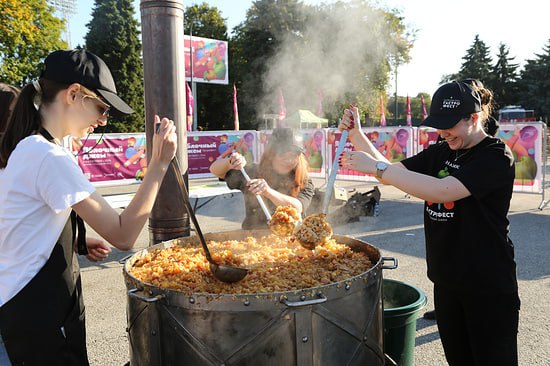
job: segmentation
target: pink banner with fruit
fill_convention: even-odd
[[[436,143],[439,137],[437,130],[429,127],[424,127],[420,126],[422,127],[415,128],[415,132],[416,136],[415,141],[416,142],[415,147],[415,154],[421,151],[427,149],[431,145]]]
[[[543,161],[544,124],[540,122],[531,122],[529,123],[501,123],[499,129],[497,136],[503,140],[510,148],[514,156],[515,164],[515,172],[514,191],[537,193],[542,193],[543,185],[544,162]]]
[[[326,164],[326,129],[302,129],[295,132],[301,134],[304,146],[304,154],[308,164],[308,172],[311,177],[321,178],[325,178]],[[261,157],[269,140],[272,130],[264,130],[258,132],[259,136],[259,156]]]
[[[362,129],[367,137],[378,150],[383,155],[391,162],[398,162],[414,154],[414,139],[415,135],[413,127],[396,127],[390,126],[388,127],[368,127]],[[330,130],[327,132],[328,150],[328,161],[329,167],[331,167],[341,134],[338,130]],[[366,174],[346,169],[339,168],[337,175],[338,179],[350,180],[377,181],[373,176]],[[348,139],[344,148],[344,152],[349,151],[353,151],[354,147]]]
[[[223,41],[199,37],[195,37],[184,36],[185,70],[185,76],[187,81],[222,84],[228,84],[228,51],[227,42]],[[190,62],[191,55],[193,64],[191,68]],[[193,70],[193,78],[191,81],[191,70]]]

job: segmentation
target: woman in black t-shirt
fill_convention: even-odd
[[[425,201],[424,214],[428,276],[434,284],[434,295],[438,327],[447,360],[450,365],[517,365],[517,336],[519,312],[519,301],[513,245],[508,235],[509,222],[507,218],[512,192],[515,172],[513,155],[508,147],[499,139],[488,135],[484,128],[489,116],[489,102],[483,103],[481,99],[491,95],[489,90],[463,82],[451,82],[440,87],[433,96],[429,115],[423,124],[437,129],[442,140],[414,156],[393,165],[379,153],[360,130],[357,109],[346,110],[339,128],[349,130],[349,136],[357,151],[346,153],[340,160],[341,165],[349,169],[375,174],[382,183],[390,184]]]
[[[240,153],[234,153],[229,157],[216,160],[210,167],[210,171],[219,178],[225,179],[229,188],[241,190],[244,195],[246,215],[242,225],[242,229],[268,229],[267,220],[254,195],[260,195],[266,199],[266,204],[272,213],[276,206],[283,206],[290,205],[297,209],[299,214],[305,213],[314,194],[314,186],[307,172],[308,165],[303,153],[303,146],[300,136],[294,134],[291,128],[278,128],[273,131],[259,164],[246,165],[246,161]],[[241,171],[246,166],[247,173],[252,179],[247,183]]]

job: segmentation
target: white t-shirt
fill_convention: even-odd
[[[0,170],[0,307],[22,290],[47,262],[71,212],[71,206],[90,196],[95,190],[91,183],[86,179],[73,156],[65,149],[49,142],[41,135],[33,135],[22,140],[11,154],[5,169]]]

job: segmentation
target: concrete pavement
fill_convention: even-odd
[[[522,304],[520,317],[519,344],[520,365],[539,366],[550,366],[550,360],[550,250],[550,207],[540,210],[541,195],[514,193],[510,213],[511,235],[516,247],[520,293]],[[406,197],[403,192],[388,186],[379,186],[382,194],[380,216],[368,217],[363,221],[336,227],[334,232],[359,238],[379,248],[384,256],[391,256],[400,260],[398,269],[384,271],[385,278],[397,279],[416,286],[426,293],[430,302],[427,309],[433,308],[432,297],[432,285],[426,276],[424,237],[422,221],[422,201]],[[123,282],[122,267],[118,260],[128,254],[115,249],[107,261],[99,264],[91,263],[81,258],[82,273],[87,316],[88,353],[92,365],[122,365],[128,361],[128,341],[126,335],[126,290]],[[198,210],[198,218],[205,232],[238,230],[245,214],[241,194],[231,196],[218,197]],[[421,366],[440,366],[446,364],[435,322],[420,318],[417,323],[415,355],[415,364]],[[148,246],[148,231],[145,227],[132,253]],[[355,182],[336,182],[340,186],[353,186],[360,191],[366,191],[372,188],[373,184],[359,184]],[[112,188],[107,192],[114,192],[125,188]],[[489,263],[491,258],[478,258]],[[315,182],[318,186],[323,182]]]

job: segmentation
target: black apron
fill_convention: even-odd
[[[73,366],[88,365],[84,317],[84,306],[81,294],[81,280],[78,260],[74,249],[76,245],[80,248],[85,248],[85,230],[83,222],[73,210],[47,262],[30,282],[15,296],[0,308],[0,330],[8,355],[13,366],[24,365],[46,365]],[[41,132],[50,141],[49,134]]]

